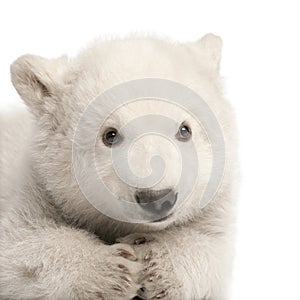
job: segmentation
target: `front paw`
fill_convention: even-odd
[[[174,263],[170,250],[162,237],[157,234],[133,234],[120,239],[120,242],[132,245],[139,259],[143,264],[143,269],[139,274],[138,283],[140,283],[142,287],[138,292],[138,296],[142,299],[182,299],[181,291],[182,287],[179,279],[177,278],[173,263]]]
[[[141,286],[141,285],[137,283],[139,274],[142,268],[142,264],[138,260],[133,248],[128,245],[122,244],[116,244],[111,246],[107,246],[107,250],[105,262],[105,268],[102,275],[103,277],[103,287],[101,291],[97,293],[97,298],[103,300],[110,300],[112,299],[117,300],[130,299],[134,297]]]

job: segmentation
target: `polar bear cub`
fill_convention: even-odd
[[[1,117],[0,151],[0,299],[144,299],[227,299],[232,257],[232,232],[236,177],[236,147],[233,115],[229,104],[223,97],[219,68],[221,53],[221,39],[209,33],[197,42],[180,44],[155,38],[139,37],[96,42],[80,52],[76,58],[61,57],[52,60],[33,55],[23,55],[10,66],[12,82],[28,109]]]

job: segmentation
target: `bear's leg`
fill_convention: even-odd
[[[19,227],[15,224],[2,222],[0,229],[0,299],[68,299],[130,299],[134,297],[140,286],[136,282],[136,277],[141,267],[131,246],[122,244],[105,245],[95,236],[84,231],[52,224],[28,224],[28,227]]]
[[[141,262],[143,262],[144,266],[139,278],[139,282],[143,287],[137,294],[143,299],[163,299],[167,300],[180,299],[227,300],[226,289],[228,278],[227,274],[230,268],[231,255],[228,249],[228,243],[229,239],[224,235],[212,235],[201,234],[197,228],[185,227],[175,228],[160,232],[132,234],[120,239],[120,242],[129,244],[133,246]]]

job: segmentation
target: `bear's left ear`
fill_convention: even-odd
[[[54,111],[54,105],[56,105],[63,91],[65,85],[64,80],[68,62],[67,58],[63,57],[56,59],[46,59],[39,56],[31,55],[24,55],[17,59],[11,66],[11,79],[15,88],[25,103],[36,116],[40,116],[45,113],[46,109],[52,108]]]
[[[222,50],[222,40],[220,37],[210,33],[206,35],[199,40],[195,44],[201,54],[202,59],[204,60],[203,62],[210,70],[214,72],[218,72],[219,70],[221,58]]]

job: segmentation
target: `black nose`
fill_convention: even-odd
[[[177,200],[177,193],[175,193],[172,189],[156,190],[140,189],[135,192],[134,196],[136,201],[142,208],[151,213],[165,214],[173,208]]]

